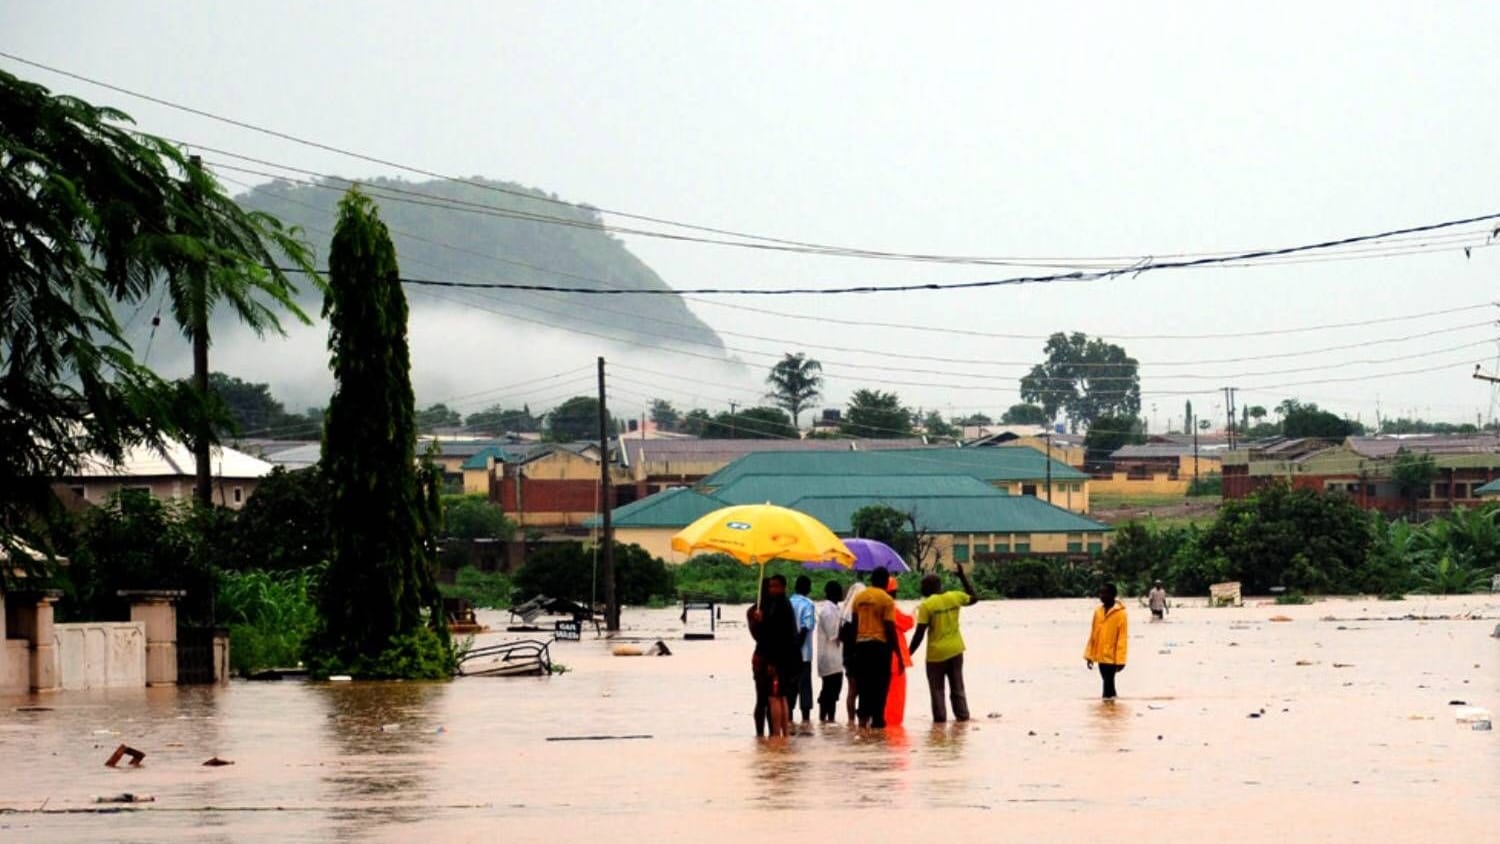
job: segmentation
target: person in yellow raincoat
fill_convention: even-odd
[[[915,618],[901,610],[898,604],[894,613],[894,621],[899,649],[899,653],[892,652],[892,675],[886,701],[885,718],[887,727],[900,726],[903,722],[907,688],[907,677],[904,669],[912,666],[912,662],[906,634],[915,627]],[[886,589],[894,597],[898,589],[897,577],[891,576]]]
[[[1087,665],[1091,670],[1097,664],[1103,683],[1103,698],[1109,700],[1116,699],[1115,676],[1125,668],[1128,645],[1128,623],[1124,606],[1117,599],[1117,589],[1113,583],[1106,583],[1100,587],[1098,596],[1102,606],[1095,609],[1090,635],[1083,655]]]

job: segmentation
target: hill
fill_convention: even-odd
[[[394,239],[403,276],[469,282],[509,282],[605,288],[669,289],[668,285],[618,239],[598,227],[602,218],[593,210],[546,201],[557,197],[516,183],[486,180],[413,182],[380,178],[360,181],[378,204]],[[710,354],[723,348],[719,336],[676,296],[590,297],[586,321],[580,316],[579,295],[527,291],[479,291],[407,287],[414,320],[430,310],[464,310],[598,333],[625,340],[685,344]],[[278,181],[257,187],[235,198],[246,208],[273,214],[287,224],[299,226],[321,261],[325,258],[343,182],[331,182],[313,186]],[[300,301],[311,315],[322,307],[319,297],[305,292]],[[523,218],[530,214],[570,220],[572,226]]]

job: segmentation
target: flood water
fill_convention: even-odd
[[[1158,625],[1131,602],[1132,644],[1117,703],[1104,704],[1081,656],[1092,604],[1085,601],[993,602],[965,609],[966,671],[973,722],[932,728],[921,667],[911,673],[905,729],[876,735],[816,724],[809,735],[771,741],[753,737],[748,632],[727,622],[715,641],[686,641],[675,610],[627,610],[626,635],[668,641],[670,657],[614,657],[601,640],[555,643],[552,654],[569,672],[545,679],[468,678],[449,683],[312,683],[295,681],[0,698],[0,839],[23,841],[531,841],[580,840],[737,842],[781,834],[872,840],[1169,840],[1494,841],[1500,824],[1500,734],[1455,723],[1453,700],[1500,711],[1500,600],[1485,598],[1334,600],[1301,607],[1179,608]],[[147,752],[142,768],[107,769],[101,763],[120,741]],[[94,797],[125,792],[154,795],[156,801],[102,814]],[[548,742],[548,738],[640,734],[650,738]],[[1481,618],[1388,621],[1404,614]],[[215,754],[234,766],[202,767]],[[503,629],[502,614],[482,619]]]

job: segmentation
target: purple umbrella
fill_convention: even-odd
[[[910,571],[908,565],[895,550],[886,544],[875,540],[855,538],[844,540],[844,544],[855,556],[854,571],[868,572],[883,566],[893,574]],[[845,568],[832,560],[804,563],[804,568],[837,570]]]

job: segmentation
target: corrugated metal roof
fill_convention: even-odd
[[[935,533],[1078,533],[1111,531],[1108,526],[1029,496],[1011,496],[996,494],[987,496],[927,497],[877,496],[873,497],[803,497],[787,505],[817,518],[836,532],[843,534],[851,532],[851,517],[860,508],[874,504],[884,504],[904,513],[914,512],[918,522],[925,530]]]
[[[1039,480],[1047,475],[1047,457],[1032,448],[953,448],[949,447],[868,452],[825,452],[797,453],[765,452],[745,455],[702,481],[705,488],[718,489],[746,475],[822,475],[826,476],[879,475],[963,475],[989,483],[1000,481]],[[1089,476],[1054,459],[1050,473],[1054,480],[1087,480]]]
[[[963,475],[745,475],[714,491],[715,497],[731,504],[784,503],[808,496],[885,496],[908,497],[944,496],[986,496],[996,494],[997,490],[980,480]]]
[[[1192,444],[1168,443],[1147,443],[1145,444],[1129,444],[1122,446],[1111,453],[1110,458],[1115,459],[1172,458],[1186,456],[1191,457],[1194,453],[1194,448]],[[1200,456],[1204,450],[1200,447],[1199,451]]]
[[[67,477],[120,477],[143,478],[168,477],[192,477],[195,473],[195,457],[185,443],[169,439],[159,449],[143,444],[127,450],[120,464],[113,464],[99,455],[88,455],[81,462],[77,470]],[[210,452],[211,474],[217,478],[259,478],[270,474],[274,468],[272,464],[231,448],[214,446]]]
[[[613,510],[611,514],[612,525],[617,528],[679,528],[684,527],[701,517],[728,505],[722,501],[689,488],[671,488]],[[597,516],[585,522],[585,526],[594,527],[597,522]]]
[[[649,461],[691,461],[732,460],[747,454],[765,452],[824,452],[875,451],[920,448],[940,448],[944,446],[927,446],[917,439],[771,439],[764,440],[744,439],[697,439],[647,440],[632,439],[627,435],[622,441],[632,464],[642,459]]]
[[[1473,492],[1476,497],[1485,497],[1495,495],[1500,495],[1500,479],[1497,479],[1475,488]]]
[[[1402,451],[1418,454],[1485,454],[1500,453],[1500,438],[1490,435],[1471,436],[1421,436],[1399,437],[1349,437],[1346,442],[1350,450],[1365,457],[1378,458],[1393,457]]]

